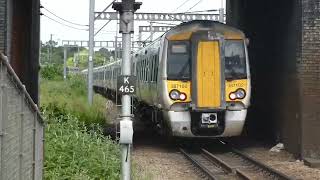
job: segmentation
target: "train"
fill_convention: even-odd
[[[143,115],[148,122],[154,125],[160,133],[174,137],[197,138],[226,137],[239,136],[243,131],[247,115],[247,111],[250,105],[251,89],[250,70],[247,47],[248,41],[244,33],[240,30],[219,22],[204,20],[197,20],[182,23],[169,30],[151,43],[131,54],[132,66],[132,73],[136,78],[136,92],[133,97],[138,114]],[[121,61],[116,61],[106,65],[94,68],[94,89],[111,99],[117,98],[117,78],[121,73]],[[87,77],[87,69],[81,72]]]

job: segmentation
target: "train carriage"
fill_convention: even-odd
[[[148,111],[143,113],[151,113],[150,120],[164,132],[173,136],[182,137],[223,137],[236,136],[240,135],[243,129],[250,101],[251,87],[248,54],[246,46],[246,36],[239,30],[221,23],[213,21],[192,21],[183,23],[168,31],[152,43],[132,55],[132,72],[137,78],[137,89],[135,97],[134,97],[139,104],[147,107]],[[109,89],[109,92],[115,93],[116,85],[109,82],[115,81],[118,74],[120,74],[120,62],[116,62],[102,68],[106,75],[103,78],[95,79],[95,86],[103,87]],[[101,73],[101,69],[95,69],[94,73]]]

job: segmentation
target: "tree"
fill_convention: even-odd
[[[41,41],[41,50],[40,63],[43,65],[54,64],[59,65],[63,65],[64,61],[64,47],[62,46],[58,46],[58,43],[54,41],[50,41],[43,43]],[[68,47],[67,56],[67,66],[69,67],[73,67],[76,65],[81,69],[86,69],[88,66],[88,49],[81,47]],[[110,62],[110,57],[114,55],[114,51],[111,51],[105,48],[101,48],[97,51],[95,51],[94,64],[94,66],[100,66]],[[76,56],[77,63],[74,62],[74,56]]]

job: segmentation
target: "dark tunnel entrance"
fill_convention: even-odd
[[[320,125],[319,121],[319,70],[319,62],[310,64],[310,61],[317,62],[317,54],[309,55],[301,52],[307,52],[311,42],[319,40],[319,36],[313,36],[308,39],[304,30],[308,31],[311,28],[314,32],[319,31],[319,25],[314,19],[320,15],[320,2],[311,1],[291,0],[276,1],[276,0],[265,1],[245,0],[227,0],[227,24],[235,26],[243,30],[250,40],[249,50],[252,79],[252,97],[247,126],[249,136],[252,136],[269,140],[276,142],[279,141],[284,142],[287,149],[299,156],[312,156],[319,159],[317,152],[320,148],[320,144],[315,137],[319,136]],[[309,93],[305,92],[311,88],[316,90]],[[319,48],[319,44],[315,44],[312,49]],[[310,66],[316,66],[316,68],[304,68]],[[311,130],[310,126],[315,126]]]

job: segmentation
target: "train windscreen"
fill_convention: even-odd
[[[167,74],[168,80],[190,80],[191,78],[190,65],[191,64],[190,59],[190,47],[189,42],[185,41],[173,41],[169,43],[168,57],[167,68]]]
[[[247,78],[246,65],[246,59],[244,42],[241,40],[226,40],[225,47],[225,76],[227,80],[239,79],[243,79]]]

